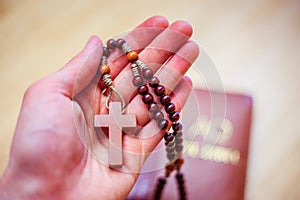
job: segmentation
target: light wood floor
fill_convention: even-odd
[[[254,117],[251,141],[250,158],[246,192],[246,199],[299,199],[300,193],[300,131],[299,127],[300,99],[300,0],[262,0],[244,1],[234,0],[218,1],[214,0],[210,1],[199,0],[189,1],[155,1],[113,1],[90,0],[82,1],[67,0],[63,1],[27,0],[23,1],[11,0],[0,0],[0,89],[2,93],[0,103],[0,175],[8,162],[9,151],[18,114],[21,104],[23,93],[30,84],[44,76],[56,71],[81,49],[91,34],[96,34],[105,40],[109,37],[129,30],[149,16],[160,14],[168,17],[170,21],[181,19],[189,21],[194,27],[194,34],[193,39],[200,43],[215,63],[226,90],[248,94],[254,97]]]

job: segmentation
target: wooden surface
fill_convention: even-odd
[[[170,21],[181,19],[189,21],[194,27],[193,39],[202,45],[208,54],[212,58],[221,77],[226,91],[231,91],[249,94],[254,98],[254,113],[246,194],[246,199],[299,199],[300,193],[300,131],[298,127],[300,110],[300,36],[300,1],[294,0],[274,0],[240,1],[236,0],[216,1],[177,1],[99,1],[95,0],[79,1],[43,1],[29,0],[25,1],[9,0],[0,0],[0,89],[2,93],[0,103],[0,173],[2,173],[8,161],[9,151],[18,114],[21,105],[23,94],[29,85],[40,78],[57,70],[81,49],[91,34],[96,34],[105,39],[129,30],[149,16],[158,14],[168,17]],[[202,62],[198,60],[196,64]]]

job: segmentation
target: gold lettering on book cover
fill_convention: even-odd
[[[198,118],[187,131],[187,135],[184,142],[185,149],[184,152],[185,155],[193,158],[197,158],[225,164],[237,165],[240,160],[240,152],[239,150],[223,146],[233,137],[234,137],[233,132],[234,133],[232,122],[228,119],[216,118],[210,119],[206,116],[199,116]],[[198,142],[201,140],[203,141],[202,143]]]

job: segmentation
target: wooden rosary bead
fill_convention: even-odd
[[[138,87],[142,86],[143,84],[143,80],[140,76],[137,76],[133,77],[133,84]]]
[[[176,176],[177,181],[179,179],[183,179],[183,174],[181,173],[177,173]]]
[[[168,128],[168,124],[169,124],[168,120],[164,119],[163,119],[159,121],[158,120],[158,125],[161,130],[166,130]]]
[[[160,183],[164,185],[166,182],[167,181],[166,178],[162,177],[159,178],[159,183]]]
[[[145,68],[144,70],[143,68],[142,74],[144,78],[144,79],[149,80],[153,77],[153,71],[151,69],[147,68]]]
[[[144,95],[143,97],[143,101],[146,105],[147,104],[153,103],[153,96],[149,93],[148,93]]]
[[[166,180],[167,182],[166,178],[162,177],[161,176],[158,180],[158,181],[155,191],[154,199],[157,200],[155,199],[159,200],[163,189],[165,184],[166,184]]]
[[[171,162],[175,157],[176,156],[175,153],[167,153],[167,157]]]
[[[175,142],[173,141],[166,144],[167,149],[168,148],[174,148],[175,146]]]
[[[168,166],[167,164],[165,168],[166,170],[166,171],[170,172],[174,171],[175,168],[174,164],[168,164]]]
[[[180,190],[182,190],[183,192],[184,188],[183,184],[184,184],[184,180],[182,179],[177,179],[177,181],[179,185],[179,189]],[[183,187],[180,187],[181,186],[183,186]]]
[[[183,181],[181,179],[179,183],[178,181],[178,189],[180,193],[180,195],[185,197],[186,196],[185,189],[185,185]]]
[[[178,188],[180,192],[181,193],[185,193],[184,181],[182,179],[178,179],[180,180],[177,180],[178,184]]]
[[[144,95],[148,93],[148,87],[145,85],[143,85],[138,88],[138,92],[140,95]]]
[[[158,121],[162,120],[163,118],[164,120],[164,114],[160,111],[158,111],[154,113],[152,118]]]
[[[175,123],[172,125],[172,127],[174,131],[174,132],[178,132],[182,130],[182,124],[179,122]]]
[[[175,166],[177,171],[180,172],[180,170],[184,162],[184,159],[181,157],[175,161]]]
[[[170,165],[166,165],[165,170],[165,176],[168,177],[169,177],[172,172],[173,172],[175,168],[174,164],[168,164]]]
[[[111,39],[107,41],[107,45],[108,49],[113,50],[116,48],[116,41],[113,39]]]
[[[110,67],[108,65],[102,64],[101,66],[100,64],[99,71],[101,75],[108,74],[110,73]]]
[[[166,152],[169,153],[174,153],[175,149],[173,148],[167,148],[166,146]]]
[[[175,161],[175,165],[183,165],[184,161],[184,158],[182,157],[180,158]]]
[[[174,135],[170,133],[166,133],[164,136],[164,138],[166,142],[169,142],[173,141],[174,137]]]
[[[186,200],[187,198],[186,197],[186,193],[181,194],[180,192],[180,200]]]
[[[159,109],[159,107],[157,103],[153,103],[149,104],[148,108],[150,113],[156,113]]]
[[[176,148],[176,152],[182,152],[183,150],[183,145],[182,144],[178,144],[177,146],[176,144],[175,150]]]
[[[174,104],[172,103],[168,103],[170,104],[165,105],[165,111],[169,114],[170,114],[174,113],[176,108]]]
[[[169,104],[171,101],[171,97],[168,95],[163,95],[160,99],[161,103],[164,105]]]
[[[177,112],[175,112],[169,115],[169,119],[173,122],[175,122],[179,120],[180,116],[181,115]]]
[[[127,53],[126,56],[128,61],[132,63],[138,60],[138,56],[139,57],[137,52],[133,51],[131,51]]]
[[[183,138],[181,137],[175,137],[175,143],[178,144],[182,144],[183,142]]]
[[[110,52],[108,48],[107,47],[103,47],[103,55],[108,58],[110,56]]]
[[[120,49],[122,49],[122,45],[126,42],[124,39],[118,39],[116,42],[116,47]]]
[[[152,77],[149,81],[149,83],[150,87],[154,88],[158,85],[159,85],[160,82],[158,78],[156,77]]]
[[[176,137],[177,138],[182,137],[183,134],[182,131],[177,131],[173,133]]]
[[[165,87],[161,85],[157,85],[159,86],[156,86],[154,91],[157,96],[160,96],[165,95]]]

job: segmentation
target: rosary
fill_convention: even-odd
[[[107,59],[112,51],[116,49],[122,50],[126,56],[128,62],[131,63],[131,69],[133,77],[132,84],[137,87],[137,92],[141,96],[144,103],[148,108],[152,119],[157,121],[157,124],[160,129],[165,132],[164,137],[167,157],[169,161],[165,167],[165,177],[160,177],[157,182],[154,194],[153,199],[159,200],[168,177],[170,176],[173,171],[177,171],[176,176],[180,198],[182,200],[186,200],[186,195],[184,183],[184,177],[180,170],[184,160],[182,157],[183,146],[182,129],[182,124],[178,121],[181,115],[176,110],[175,105],[171,102],[171,98],[169,94],[166,94],[166,90],[164,86],[160,84],[160,80],[154,75],[153,71],[146,66],[146,64],[141,61],[137,52],[133,51],[123,38],[117,40],[111,39],[107,41],[107,47],[103,47],[103,54],[99,70],[102,80],[109,90],[109,94],[106,100],[106,107],[109,111],[109,115],[95,115],[94,122],[95,127],[109,127],[109,151],[108,160],[110,168],[121,167],[122,165],[122,142],[122,127],[136,127],[136,119],[134,115],[122,115],[122,114],[126,107],[125,102],[122,96],[113,85],[113,81],[110,75],[110,68],[107,64]],[[121,102],[112,102],[111,99],[114,93],[120,98]],[[168,116],[171,123],[166,119],[160,108],[164,106],[165,112]],[[153,95],[155,94],[158,98],[160,102],[155,102]],[[172,127],[172,131],[169,132],[169,127]]]

